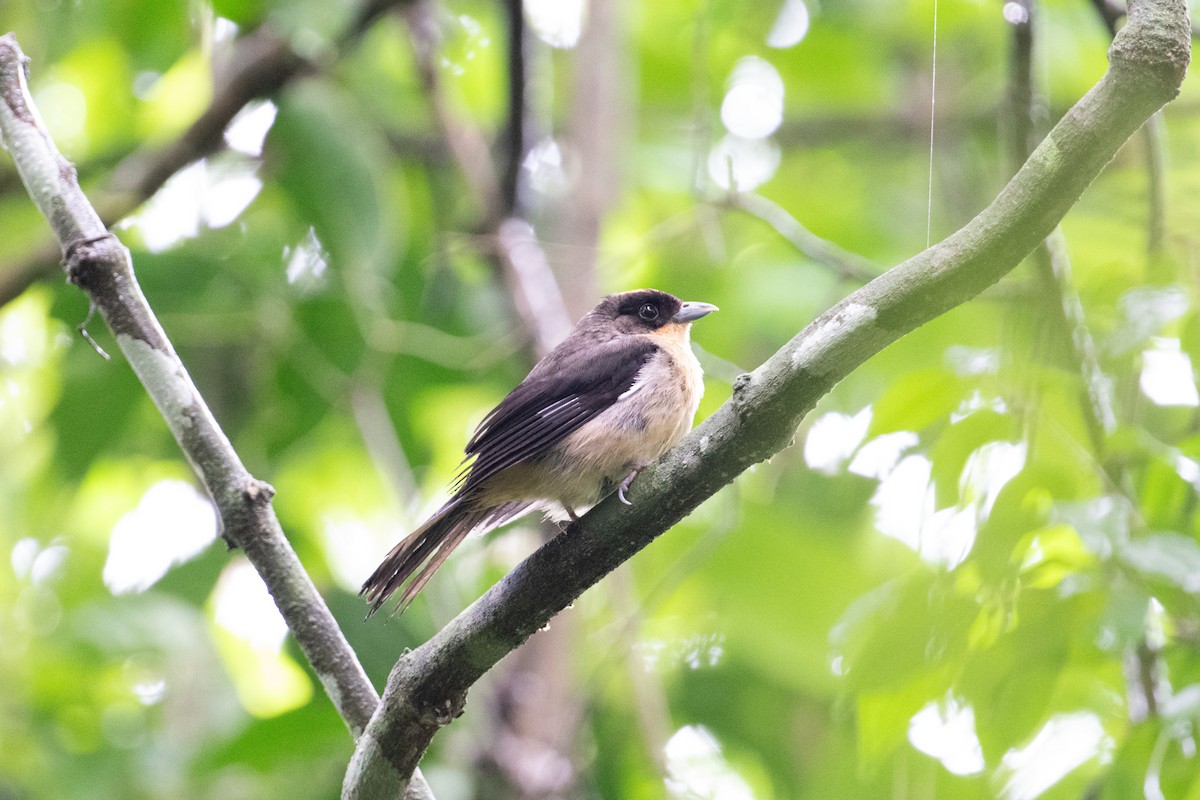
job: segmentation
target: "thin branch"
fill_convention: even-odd
[[[570,331],[571,323],[558,283],[531,225],[523,219],[508,214],[486,140],[479,128],[454,113],[441,80],[437,55],[440,38],[431,4],[424,0],[413,4],[405,15],[409,25],[419,72],[435,118],[469,188],[482,206],[483,224],[490,246],[485,253],[494,257],[494,264],[513,301],[515,310],[537,354],[544,355]]]
[[[1096,10],[1110,35],[1115,35],[1120,26],[1121,21],[1127,14],[1126,6],[1118,0],[1091,0],[1092,4]],[[1192,25],[1192,39],[1200,38],[1200,27]]]
[[[411,510],[417,506],[420,496],[415,476],[401,444],[400,437],[387,411],[386,403],[381,391],[374,385],[359,384],[351,388],[349,399],[350,407],[363,444],[369,455],[381,480],[390,486],[399,507]]]
[[[1116,419],[1110,385],[1100,365],[1095,342],[1087,325],[1081,301],[1073,280],[1070,260],[1061,230],[1057,228],[1034,251],[1034,262],[1051,296],[1057,299],[1055,310],[1068,339],[1082,385],[1084,415],[1094,452],[1102,458],[1107,449],[1107,439],[1116,429]],[[1121,478],[1106,468],[1114,485],[1123,485]]]
[[[633,634],[642,625],[646,611],[641,605],[630,566],[626,563],[612,573],[608,593],[616,615],[624,619],[625,636],[618,646],[624,651],[624,664],[629,684],[633,692],[635,702],[634,712],[638,721],[648,760],[654,765],[664,779],[669,777],[666,762],[666,746],[672,733],[671,717],[666,691],[660,678],[646,662],[642,654],[633,645]]]
[[[110,225],[133,211],[146,199],[156,193],[171,176],[193,162],[222,148],[224,131],[235,115],[251,101],[272,95],[309,66],[308,62],[293,51],[289,42],[264,26],[238,41],[223,85],[216,91],[210,104],[180,137],[162,149],[138,151],[117,166],[111,181],[118,196],[104,211],[105,221]]]
[[[502,276],[520,317],[531,335],[536,353],[540,357],[547,353],[570,332],[571,324],[561,292],[551,267],[531,225],[522,219],[510,218],[503,221],[497,226],[494,239],[498,256],[503,265]]]
[[[188,165],[223,148],[225,128],[249,102],[274,95],[290,82],[316,66],[292,51],[290,41],[265,25],[237,41],[230,62],[223,70],[223,82],[216,87],[210,104],[179,138],[164,147],[147,147],[128,156],[115,169],[98,214],[106,227],[131,214],[162,187],[169,178]],[[33,283],[51,277],[59,268],[56,243],[48,241],[33,247],[24,259],[0,272],[0,307],[18,297]],[[349,47],[386,11],[410,0],[365,0],[338,42],[339,52]]]
[[[56,242],[44,241],[37,244],[23,257],[8,265],[0,274],[0,308],[19,297],[32,285],[57,273],[60,266],[59,254],[60,250]]]
[[[417,68],[425,95],[429,99],[434,117],[472,195],[482,207],[482,216],[490,222],[502,219],[505,215],[501,194],[501,184],[490,155],[488,143],[479,128],[456,116],[442,81],[438,57],[441,35],[432,4],[429,0],[417,0],[405,10],[404,17],[408,25]]]
[[[1166,177],[1165,150],[1166,128],[1162,113],[1151,116],[1142,128],[1140,134],[1143,140],[1147,181],[1148,208],[1147,213],[1147,252],[1152,260],[1162,254],[1166,238]]]
[[[1080,403],[1091,446],[1088,456],[1099,460],[1106,483],[1116,491],[1127,491],[1130,481],[1125,465],[1104,457],[1109,447],[1109,438],[1117,426],[1110,385],[1101,368],[1094,339],[1087,325],[1081,300],[1075,286],[1065,240],[1059,226],[1035,248],[1031,260],[1044,289],[1041,298],[1049,301],[1049,313],[1056,333],[1066,340],[1066,348],[1081,382]],[[1037,93],[1032,82],[1033,37],[1035,10],[1032,0],[1021,0],[1026,13],[1024,21],[1014,24],[1013,68],[1010,79],[1010,118],[1015,122],[1012,142],[1014,157],[1019,161],[1027,157]],[[1158,706],[1155,685],[1157,653],[1149,648],[1144,638],[1139,647],[1126,653],[1126,692],[1131,722],[1137,723],[1149,715],[1156,715]],[[1135,505],[1126,502],[1119,513],[1134,515]],[[1161,118],[1160,111],[1153,114],[1141,130],[1144,135],[1151,120]]]
[[[1152,259],[1161,255],[1165,241],[1166,192],[1165,183],[1165,128],[1161,114],[1154,114],[1144,125],[1141,132],[1146,160],[1148,205],[1147,224],[1147,251]],[[1091,0],[1092,5],[1111,36],[1115,35],[1127,10],[1116,0]],[[1200,36],[1200,32],[1193,28],[1193,38]]]
[[[1037,103],[1037,93],[1034,88],[1033,73],[1035,13],[1034,0],[1014,0],[1018,13],[1008,20],[1012,27],[1007,98],[1008,109],[1005,118],[1010,126],[1009,139],[1014,167],[1019,167],[1027,158],[1037,144],[1034,116]]]
[[[1093,451],[1101,457],[1107,446],[1107,438],[1117,426],[1109,386],[1100,366],[1094,340],[1087,325],[1081,302],[1072,277],[1071,264],[1062,232],[1057,228],[1032,252],[1032,262],[1045,289],[1043,297],[1050,298],[1050,313],[1059,336],[1064,340],[1082,384],[1082,407]],[[1038,10],[1033,0],[1017,0],[1021,15],[1012,22],[1012,42],[1008,91],[1011,152],[1015,169],[1025,162],[1034,148],[1036,131],[1035,120],[1039,101],[1033,78],[1034,43]],[[1119,484],[1118,476],[1110,474],[1109,478]]]
[[[879,265],[859,255],[846,250],[831,242],[813,233],[782,207],[761,195],[745,192],[732,192],[722,196],[716,201],[716,205],[741,211],[759,219],[767,224],[804,256],[834,271],[841,280],[858,283],[865,283],[878,276],[883,270]]]
[[[544,798],[573,796],[580,773],[575,764],[579,751],[579,728],[586,702],[575,686],[574,658],[582,641],[577,615],[566,613],[507,660],[490,685],[489,704],[491,708],[475,762],[485,773],[487,797]],[[500,273],[520,318],[539,320],[532,328],[536,355],[544,355],[569,332],[569,321],[556,277],[528,219],[536,197],[526,179],[525,163],[541,115],[532,83],[543,49],[526,25],[523,0],[503,0],[507,15],[508,119],[496,153],[502,178],[501,207],[508,218],[496,227],[496,255],[504,266]],[[559,532],[556,526],[543,523],[538,530],[540,542],[548,541]],[[575,295],[581,287],[570,279],[564,285]]]
[[[1147,248],[1152,270],[1164,246],[1166,233],[1165,126],[1160,110],[1148,119],[1139,132],[1144,146],[1147,181]],[[1148,621],[1143,621],[1142,637],[1137,646],[1126,651],[1124,669],[1126,685],[1127,714],[1131,723],[1136,724],[1158,716],[1160,708],[1160,675],[1162,671],[1161,652],[1149,642]],[[1094,440],[1100,424],[1106,424],[1105,437],[1117,426],[1108,387],[1100,373],[1094,343],[1082,322],[1082,310],[1076,293],[1063,294],[1065,316],[1069,323],[1073,316],[1080,323],[1074,330],[1077,350],[1080,354],[1085,387],[1093,414],[1089,420]],[[1125,11],[1113,0],[1092,0],[1095,8],[1111,34],[1115,35],[1118,23]],[[1127,492],[1132,483],[1124,463],[1105,460],[1106,476],[1110,483]],[[1127,502],[1126,509],[1135,507]],[[1055,270],[1056,280],[1060,271]]]
[[[508,69],[508,115],[504,141],[504,153],[501,184],[501,203],[506,214],[525,217],[525,212],[520,178],[525,157],[529,147],[530,137],[527,93],[529,78],[528,72],[530,51],[534,44],[525,23],[523,0],[504,0],[508,37],[507,57]]]
[[[69,281],[84,290],[114,334],[117,344],[158,408],[179,445],[216,504],[226,541],[242,549],[263,579],[293,635],[353,736],[360,736],[378,703],[377,695],[355,655],[283,533],[270,501],[275,490],[249,473],[198,392],[137,284],[128,250],[112,235],[82,192],[74,168],[59,153],[34,106],[26,81],[26,59],[12,34],[0,37],[0,137],[10,152],[30,196],[47,219],[60,245]],[[412,781],[410,797],[431,797],[422,780]]]
[[[1126,698],[1129,721],[1134,725],[1158,717],[1160,713],[1164,686],[1162,680],[1163,665],[1159,649],[1149,643],[1147,638],[1143,637],[1139,643],[1126,651],[1123,663],[1126,685]]]
[[[376,796],[367,787],[407,779],[437,732],[462,712],[469,686],[580,594],[748,468],[790,445],[799,422],[838,381],[904,334],[973,297],[1009,272],[1052,230],[1118,150],[1151,114],[1177,95],[1190,57],[1190,27],[1185,0],[1138,0],[1109,51],[1111,67],[1104,77],[1056,126],[995,200],[960,231],[867,284],[813,322],[754,372],[740,376],[732,398],[633,485],[633,507],[625,507],[611,497],[523,562],[423,646],[401,658],[391,673],[381,706],[358,743],[342,795],[351,800]]]
[[[1117,0],[1090,0],[1093,6],[1111,37],[1116,35],[1121,20],[1125,18],[1126,8]]]
[[[558,138],[572,156],[573,176],[568,194],[557,206],[560,212],[548,221],[554,241],[567,246],[553,262],[568,292],[568,305],[580,316],[592,307],[600,287],[597,273],[600,240],[604,222],[622,192],[624,155],[629,149],[629,133],[640,110],[630,103],[628,37],[624,19],[628,4],[618,2],[588,3],[585,23],[576,47],[570,84],[569,116]]]

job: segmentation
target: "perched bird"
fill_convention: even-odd
[[[690,323],[718,309],[708,303],[684,302],[663,291],[645,289],[607,296],[575,325],[569,336],[536,364],[527,377],[484,417],[466,447],[466,459],[475,459],[460,473],[452,496],[432,517],[393,548],[360,589],[373,613],[395,592],[400,591],[398,610],[406,608],[456,546],[470,533],[490,530],[532,510],[545,510],[551,518],[572,519],[616,489],[626,504],[625,491],[639,470],[660,457],[689,431],[703,391],[702,370],[689,345]]]

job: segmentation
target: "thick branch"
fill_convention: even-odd
[[[993,203],[957,233],[872,281],[816,320],[755,371],[738,378],[733,397],[634,485],[634,505],[628,508],[608,498],[569,530],[537,551],[429,641],[397,662],[381,705],[360,741],[344,789],[344,798],[370,797],[366,787],[386,776],[403,778],[414,769],[437,730],[461,712],[469,686],[580,594],[749,467],[789,445],[799,422],[825,393],[868,358],[916,327],[973,297],[1007,273],[1049,233],[1126,140],[1153,113],[1177,94],[1190,56],[1190,28],[1183,0],[1142,0],[1131,7],[1130,19],[1111,45],[1109,72],[1059,123]]]
[[[263,579],[296,640],[353,736],[360,735],[377,705],[377,696],[355,655],[283,533],[270,503],[274,489],[250,475],[195,387],[138,286],[128,252],[110,232],[80,189],[74,169],[59,153],[39,117],[26,85],[25,59],[13,35],[0,36],[0,134],[32,199],[48,220],[60,245],[69,280],[84,290],[112,330],[118,344],[216,504],[226,540],[242,549]],[[430,796],[417,791],[417,780],[411,790],[414,797]]]

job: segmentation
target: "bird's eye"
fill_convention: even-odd
[[[643,320],[650,321],[657,320],[660,312],[657,306],[653,304],[647,303],[642,306],[639,310],[639,315]]]

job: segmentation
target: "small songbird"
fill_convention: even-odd
[[[607,296],[575,325],[569,336],[536,364],[527,377],[484,417],[465,449],[470,463],[459,476],[452,496],[432,517],[393,548],[360,589],[373,613],[395,592],[400,591],[398,610],[406,608],[457,545],[470,533],[490,530],[535,509],[552,517],[571,520],[614,490],[627,505],[626,491],[638,471],[660,457],[689,431],[703,392],[702,370],[689,345],[690,323],[718,309],[712,304],[682,301],[663,291],[645,289]]]

